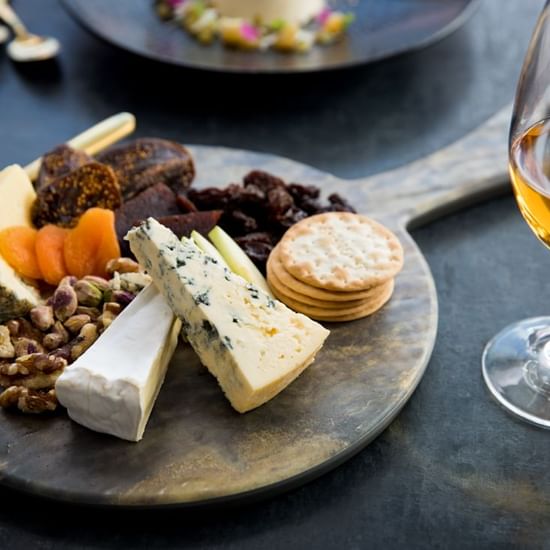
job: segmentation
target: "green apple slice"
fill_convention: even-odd
[[[219,252],[231,270],[259,288],[265,292],[270,296],[273,297],[269,288],[266,280],[258,269],[238,244],[222,229],[218,226],[215,226],[208,235],[209,239],[213,242]]]
[[[197,247],[204,253],[214,259],[215,259],[224,267],[230,268],[229,266],[215,246],[207,239],[194,229],[191,233],[191,237]]]

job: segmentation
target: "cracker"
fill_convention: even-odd
[[[278,246],[276,246],[269,256],[267,264],[267,269],[268,281],[270,277],[275,278],[287,287],[298,293],[318,300],[333,301],[338,302],[342,301],[361,300],[368,298],[371,294],[372,288],[360,291],[341,292],[326,290],[311,286],[297,279],[285,270],[280,260]]]
[[[371,288],[365,298],[346,301],[335,301],[323,300],[315,298],[296,292],[291,288],[280,282],[276,275],[271,272],[268,275],[268,282],[271,288],[274,288],[277,293],[285,297],[285,301],[287,297],[292,300],[305,304],[328,310],[335,310],[348,309],[363,305],[370,299],[375,298],[383,285]]]
[[[392,278],[401,270],[403,263],[403,249],[398,239],[389,229],[365,216],[344,212],[330,212],[309,217],[292,226],[284,235],[279,244],[279,257],[284,268],[296,278],[312,286],[325,289],[340,291],[362,290],[385,282]]]
[[[272,289],[275,297],[294,310],[304,314],[313,319],[323,321],[332,321],[336,322],[353,320],[365,317],[372,314],[377,311],[390,299],[394,289],[394,283],[393,279],[385,284],[378,295],[374,298],[365,302],[362,306],[347,309],[335,310],[327,310],[315,307],[295,301],[281,295],[274,289]]]

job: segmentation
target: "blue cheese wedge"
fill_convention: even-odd
[[[142,266],[152,277],[155,284],[177,316],[182,320],[188,340],[202,362],[217,379],[222,389],[234,408],[241,413],[256,408],[271,399],[292,382],[314,359],[329,333],[324,327],[305,316],[292,311],[203,253],[188,238],[180,242],[171,231],[150,217],[146,222],[129,232],[127,236],[131,249]]]
[[[31,218],[31,208],[36,196],[32,183],[23,169],[17,165],[11,165],[0,172],[0,230],[12,226],[23,226],[32,227]],[[0,255],[0,323],[10,319],[22,316],[41,302],[39,294],[35,288],[21,279],[15,271]]]
[[[56,383],[56,394],[60,403],[67,408],[69,416],[76,422],[93,430],[113,435],[126,440],[137,441],[141,439],[155,401],[164,379],[168,364],[175,349],[181,324],[153,285],[149,285],[132,302],[89,349],[62,373]]]

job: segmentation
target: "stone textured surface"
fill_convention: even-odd
[[[547,285],[550,256],[525,227],[511,198],[488,202],[412,233],[429,261],[439,294],[440,324],[438,339],[428,370],[412,399],[388,429],[356,457],[308,485],[258,505],[205,513],[113,513],[55,504],[5,489],[0,490],[0,546],[9,548],[274,548],[455,547],[544,547],[549,538],[550,482],[547,465],[548,434],[512,419],[490,400],[481,380],[479,359],[484,343],[505,324],[522,317],[549,313],[543,293]],[[58,70],[14,66],[0,52],[0,163],[25,162],[111,113],[126,109],[138,114],[139,135],[160,135],[181,141],[262,150],[293,158],[346,178],[357,178],[406,164],[455,140],[510,101],[534,19],[543,1],[508,2],[484,0],[477,15],[459,32],[427,50],[349,72],[280,80],[220,78],[154,66],[112,49],[81,33],[54,0],[15,0],[14,5],[33,29],[59,36],[65,48]],[[294,92],[290,101],[285,90]]]
[[[151,505],[189,504],[234,496],[285,483],[303,474],[313,477],[318,469],[327,470],[371,441],[396,415],[412,393],[424,371],[434,343],[437,325],[437,303],[433,280],[420,251],[392,214],[387,221],[397,231],[404,248],[405,266],[397,277],[393,298],[378,313],[358,321],[328,324],[331,334],[312,366],[274,400],[244,416],[236,413],[223,396],[214,378],[204,369],[189,346],[178,347],[142,441],[136,445],[93,433],[71,422],[63,413],[53,419],[20,416],[0,410],[0,482],[41,495],[82,503],[142,506]],[[191,150],[198,170],[197,187],[223,174],[239,181],[249,170],[261,167],[304,183],[314,182],[326,191],[342,186],[342,181],[290,160],[235,150],[194,146]],[[360,211],[364,211],[358,192],[365,182],[348,183],[346,195]],[[369,203],[379,204],[374,193]]]

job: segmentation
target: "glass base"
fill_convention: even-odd
[[[538,317],[520,321],[508,326],[500,332],[486,345],[482,359],[482,370],[484,379],[492,394],[507,411],[533,424],[550,429],[550,317]]]

